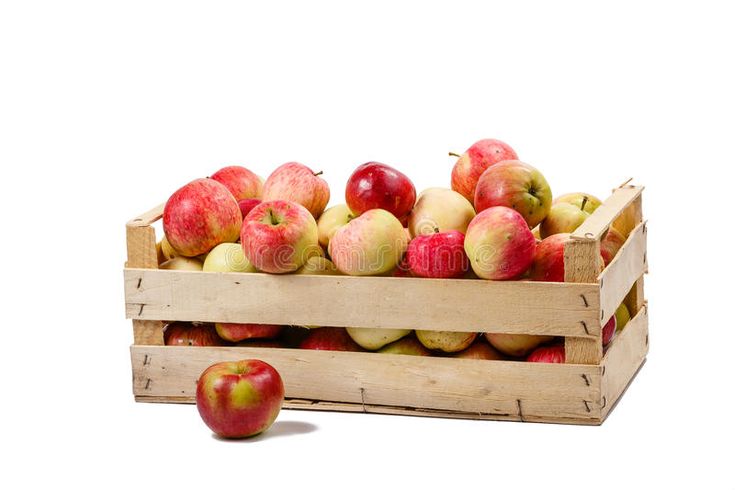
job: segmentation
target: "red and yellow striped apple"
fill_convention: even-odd
[[[230,342],[238,342],[249,339],[274,339],[283,329],[283,325],[259,324],[225,323],[216,323],[215,328],[218,335],[224,340]]]
[[[302,341],[298,347],[302,349],[340,351],[350,351],[357,352],[365,350],[350,337],[345,328],[335,327],[323,327],[310,330],[309,334]]]
[[[263,179],[243,166],[227,166],[214,173],[210,178],[223,184],[231,193],[237,201],[253,198],[260,198],[263,190]]]
[[[565,349],[563,345],[550,345],[536,348],[526,359],[527,362],[556,363],[565,363]]]
[[[548,237],[542,240],[537,246],[536,253],[530,271],[529,278],[534,281],[565,282],[564,257],[564,251],[565,245],[570,239],[570,233],[559,233]]]
[[[476,214],[471,202],[458,193],[450,189],[434,187],[425,190],[420,193],[415,205],[408,218],[408,227],[411,237],[434,233],[437,228],[440,232],[453,231],[466,232],[467,227]]]
[[[415,276],[431,278],[461,278],[469,268],[469,262],[464,249],[464,233],[457,231],[438,232],[430,235],[419,235],[409,242],[406,257],[410,270]]]
[[[627,239],[616,229],[611,226],[601,240],[600,245],[600,250],[605,266],[607,266],[613,259]]]
[[[307,209],[316,220],[322,214],[330,198],[330,191],[327,182],[319,176],[322,172],[315,173],[308,166],[295,162],[291,162],[279,166],[266,180],[263,187],[262,201],[269,201],[280,200],[297,202]]]
[[[326,209],[321,215],[317,221],[318,231],[318,237],[319,243],[322,247],[327,248],[332,237],[339,228],[347,224],[354,217],[346,204],[340,204]]]
[[[453,168],[451,176],[451,188],[466,198],[469,202],[473,202],[475,194],[475,188],[479,178],[487,168],[499,162],[507,160],[517,160],[518,156],[514,150],[504,142],[494,139],[484,139],[476,142],[458,159]]]
[[[207,324],[184,322],[175,322],[167,325],[164,331],[164,344],[170,346],[219,346],[226,344],[217,334],[215,329],[211,324]]]

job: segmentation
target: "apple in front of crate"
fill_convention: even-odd
[[[302,349],[318,350],[341,351],[349,351],[358,352],[364,350],[350,337],[345,328],[335,327],[323,327],[311,329],[305,339],[304,338],[298,347]]]
[[[526,361],[529,362],[554,363],[565,363],[565,349],[563,345],[550,345],[537,348],[527,356]]]
[[[470,346],[477,336],[477,333],[472,332],[437,331],[433,330],[416,330],[416,337],[427,349],[438,350],[449,353],[457,352],[465,349]]]
[[[415,276],[431,278],[460,278],[466,273],[469,267],[469,262],[464,249],[465,235],[461,232],[457,231],[437,232],[430,235],[419,235],[409,242],[406,254],[406,259],[410,270]]]
[[[433,234],[437,229],[441,232],[454,231],[465,232],[469,224],[476,214],[472,204],[459,193],[449,189],[435,187],[424,190],[420,193],[416,202],[408,217],[408,229],[411,237],[427,234]]]
[[[237,202],[240,209],[243,219],[244,220],[248,213],[256,206],[262,202],[262,199],[253,198],[243,199]]]
[[[206,425],[217,435],[224,438],[241,438],[253,436],[267,430],[277,418],[284,400],[284,385],[280,375],[271,365],[259,360],[248,359],[234,362],[221,362],[208,367],[200,376],[197,382],[196,402],[199,413]]]
[[[597,198],[591,194],[578,192],[576,193],[572,193],[564,194],[553,199],[553,204],[562,203],[568,203],[591,214],[603,203]]]
[[[245,256],[258,270],[271,273],[286,273],[296,271],[312,256],[319,247],[317,237],[317,228],[316,221],[307,209],[296,202],[277,200],[263,202],[251,210],[243,223],[241,233],[241,243]]]
[[[408,336],[391,343],[383,347],[377,351],[378,353],[423,356],[432,356],[432,352],[421,344],[415,336]]]
[[[470,202],[474,202],[475,188],[479,178],[487,168],[499,162],[507,160],[518,160],[518,155],[510,146],[500,140],[492,139],[484,139],[476,142],[456,161],[451,174],[451,188],[466,198]]]
[[[514,334],[496,333],[486,332],[485,336],[488,342],[497,350],[507,355],[514,357],[521,357],[525,356],[534,349],[543,343],[551,341],[554,337],[550,336],[538,335]]]
[[[412,330],[408,329],[374,328],[358,327],[347,327],[346,329],[349,336],[359,345],[365,349],[370,350],[377,350],[410,334]]]
[[[610,263],[626,241],[625,237],[616,229],[612,227],[610,227],[607,232],[601,240],[600,245],[600,250],[605,266],[606,266]]]
[[[407,248],[408,240],[404,229],[399,220],[391,213],[382,209],[370,209],[337,230],[330,241],[329,246],[329,254],[334,264],[341,273],[360,276],[384,274],[394,269],[400,262]]]
[[[481,211],[472,221],[468,227],[464,243],[464,247],[472,268],[476,275],[484,279],[500,280],[513,279],[519,277],[529,269],[533,260],[536,248],[536,241],[524,218],[516,211],[507,207],[497,206]]]
[[[178,256],[176,256],[162,263],[159,267],[159,269],[168,270],[193,271],[202,271],[203,267],[202,262],[198,258]]]
[[[207,324],[184,322],[175,322],[167,325],[164,331],[164,344],[170,346],[220,346],[226,344],[217,334],[216,330],[211,324]]]
[[[346,204],[355,216],[360,215],[371,209],[383,209],[391,213],[398,219],[406,219],[416,200],[416,190],[410,179],[403,173],[387,165],[376,162],[368,162],[356,168],[348,180],[345,193]]]
[[[529,228],[533,228],[544,220],[550,211],[552,200],[552,193],[548,183],[540,171],[530,165],[517,160],[511,160],[498,163],[488,168],[480,177],[477,183],[474,199],[474,207],[478,213],[493,206],[503,206],[511,208],[519,212],[525,220]]]
[[[505,360],[506,356],[501,353],[480,338],[467,348],[451,355],[451,357],[467,359],[496,360]]]
[[[163,227],[167,240],[178,255],[193,257],[206,253],[220,243],[237,241],[242,223],[242,217],[236,200],[225,186],[213,179],[197,179],[185,185],[173,193],[166,203],[163,212]]]
[[[238,342],[249,339],[273,339],[280,333],[283,328],[281,325],[263,324],[222,323],[216,323],[215,328],[218,335],[224,340],[230,342]]]
[[[615,313],[616,323],[616,332],[622,331],[626,324],[630,321],[631,317],[630,313],[627,307],[624,303],[621,303],[619,307],[617,308]]]
[[[540,224],[540,235],[542,239],[560,233],[573,233],[590,215],[590,213],[571,204],[566,202],[553,204],[547,216]]]
[[[609,344],[615,336],[617,324],[616,317],[614,314],[603,327],[602,332],[602,343],[604,347]]]
[[[202,266],[202,270],[206,272],[257,272],[257,270],[245,256],[241,245],[236,243],[223,243],[212,249],[206,257]]]
[[[354,217],[346,204],[338,204],[327,209],[322,213],[317,222],[318,230],[318,237],[319,243],[322,247],[327,248],[331,239],[337,230],[348,223]]]
[[[237,201],[252,198],[260,198],[263,190],[263,182],[262,178],[243,166],[227,166],[214,173],[210,178],[223,184],[230,192]]]
[[[314,172],[308,167],[298,162],[290,162],[280,166],[267,178],[263,187],[263,201],[269,201],[280,200],[297,202],[306,208],[316,220],[322,214],[330,198],[330,191],[327,182],[319,176],[323,172]]]

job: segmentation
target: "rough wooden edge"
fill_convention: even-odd
[[[138,227],[146,227],[161,219],[165,205],[165,203],[162,203],[142,214],[128,221],[127,226]]]
[[[648,351],[648,309],[645,304],[629,322],[623,330],[611,343],[601,363],[602,369],[602,416],[604,420],[612,409],[644,361]]]
[[[126,267],[134,267],[142,269],[158,269],[158,257],[156,249],[156,243],[155,230],[149,225],[136,224],[132,225],[128,224],[126,228],[127,256]],[[152,320],[140,319],[132,319],[133,327],[134,343],[141,345],[163,345],[163,323],[157,319]]]
[[[600,240],[573,239],[565,244],[564,255],[565,283],[581,282],[596,282],[599,270]],[[565,336],[565,355],[567,363],[576,364],[599,364],[602,356],[601,324],[596,312],[595,318],[588,321],[583,325],[586,331],[595,332],[594,337]]]
[[[125,269],[126,314],[130,318],[144,320],[192,321],[369,327],[376,328],[410,328],[459,331],[491,331],[509,333],[590,337],[599,336],[599,284],[485,281],[481,280],[297,275],[277,275],[254,273],[223,273],[137,269]],[[278,299],[288,297],[288,303]]]
[[[599,240],[618,217],[625,212],[632,203],[636,201],[641,194],[644,188],[643,186],[625,186],[614,190],[611,196],[602,203],[572,234],[572,238],[582,240]]]
[[[644,222],[638,224],[631,232],[626,241],[611,262],[599,276],[598,281],[600,282],[601,292],[600,306],[601,310],[601,321],[603,325],[613,316],[617,308],[624,300],[635,283],[644,273],[647,267],[647,226]],[[630,313],[635,314],[636,309]]]

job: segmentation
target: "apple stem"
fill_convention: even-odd
[[[439,233],[440,231],[438,227],[434,227],[434,233]]]
[[[583,200],[581,204],[581,210],[584,211],[585,206],[588,201],[588,197],[587,196],[583,196]]]
[[[320,172],[317,172],[312,175],[317,176],[324,174],[323,173],[323,171],[318,171]]]
[[[271,210],[269,210],[269,214],[271,223],[273,225],[278,225],[279,223],[279,222],[273,213],[273,211]]]
[[[448,154],[449,156],[453,156],[459,158],[461,157],[461,155],[454,152],[449,152]]]

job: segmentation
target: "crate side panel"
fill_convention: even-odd
[[[630,234],[626,241],[608,266],[599,276],[601,287],[601,316],[603,325],[614,315],[616,309],[624,300],[635,283],[647,270],[647,226],[645,222],[639,224]]]

